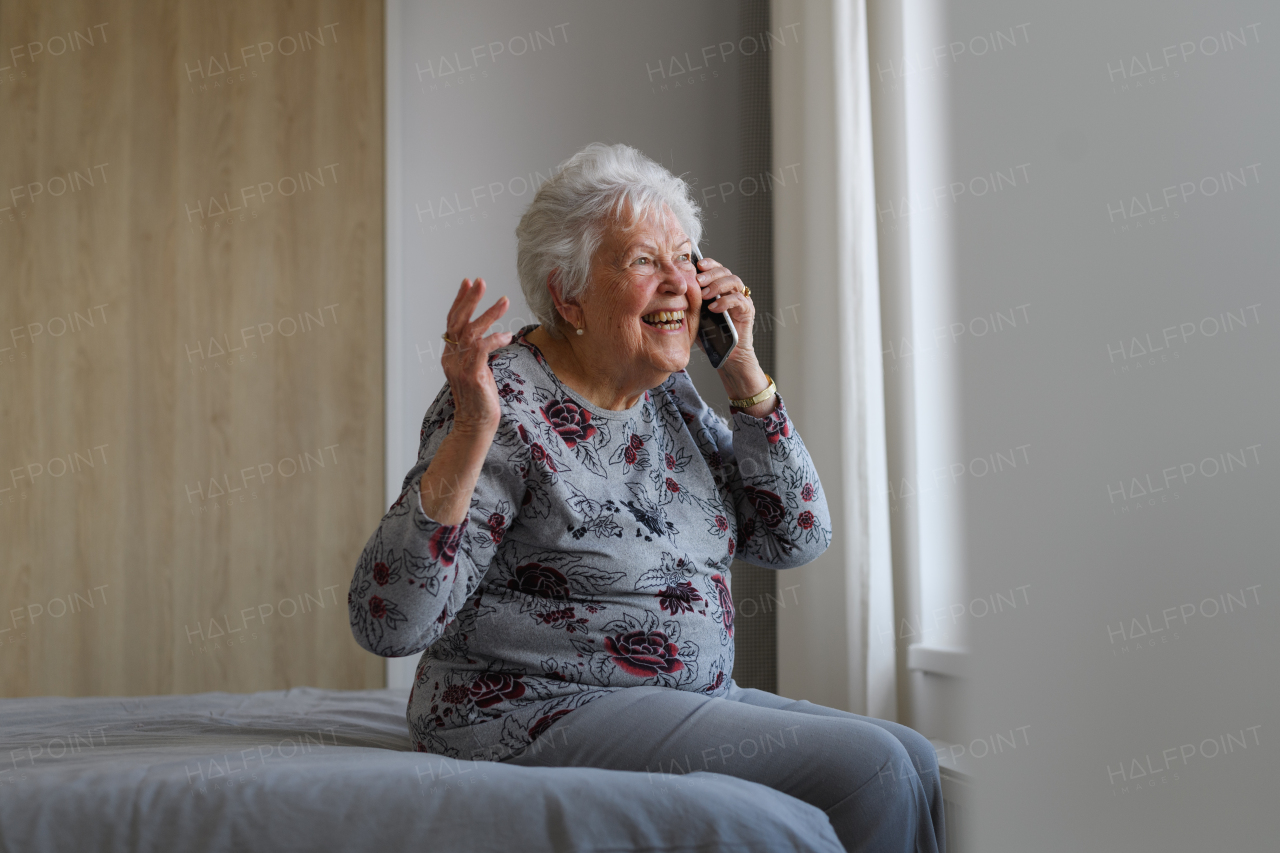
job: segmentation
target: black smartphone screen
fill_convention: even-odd
[[[704,301],[701,306],[698,338],[713,367],[719,369],[737,343],[737,332],[731,320],[722,312],[711,312],[708,307],[712,303]],[[692,258],[696,268],[702,257],[695,246],[692,251]]]

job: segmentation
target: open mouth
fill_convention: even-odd
[[[644,323],[659,329],[669,331],[676,331],[683,327],[685,313],[682,309],[678,311],[661,311],[646,315],[641,318]]]

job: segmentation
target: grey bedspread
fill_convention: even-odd
[[[697,773],[676,777],[579,768],[527,768],[487,762],[468,762],[408,751],[407,690],[340,691],[300,688],[279,692],[116,698],[37,698],[0,700],[0,849],[7,851],[201,851],[433,851],[842,851],[822,811],[760,785],[717,774]]]

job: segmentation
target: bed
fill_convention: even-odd
[[[764,786],[718,774],[671,776],[580,768],[528,768],[488,762],[460,761],[410,750],[404,713],[409,690],[341,691],[299,688],[277,692],[97,698],[44,697],[0,700],[0,849],[11,851],[269,851],[308,850],[361,851],[815,851],[838,853],[843,850],[822,811]]]

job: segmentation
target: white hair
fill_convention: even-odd
[[[631,146],[592,143],[560,165],[552,178],[541,186],[517,226],[517,269],[521,287],[532,313],[553,336],[559,337],[562,319],[556,309],[548,281],[554,272],[564,301],[576,300],[587,288],[591,263],[611,222],[628,213],[632,221],[619,223],[625,227],[661,214],[663,207],[669,209],[694,245],[700,240],[702,228],[698,206],[687,183]]]

